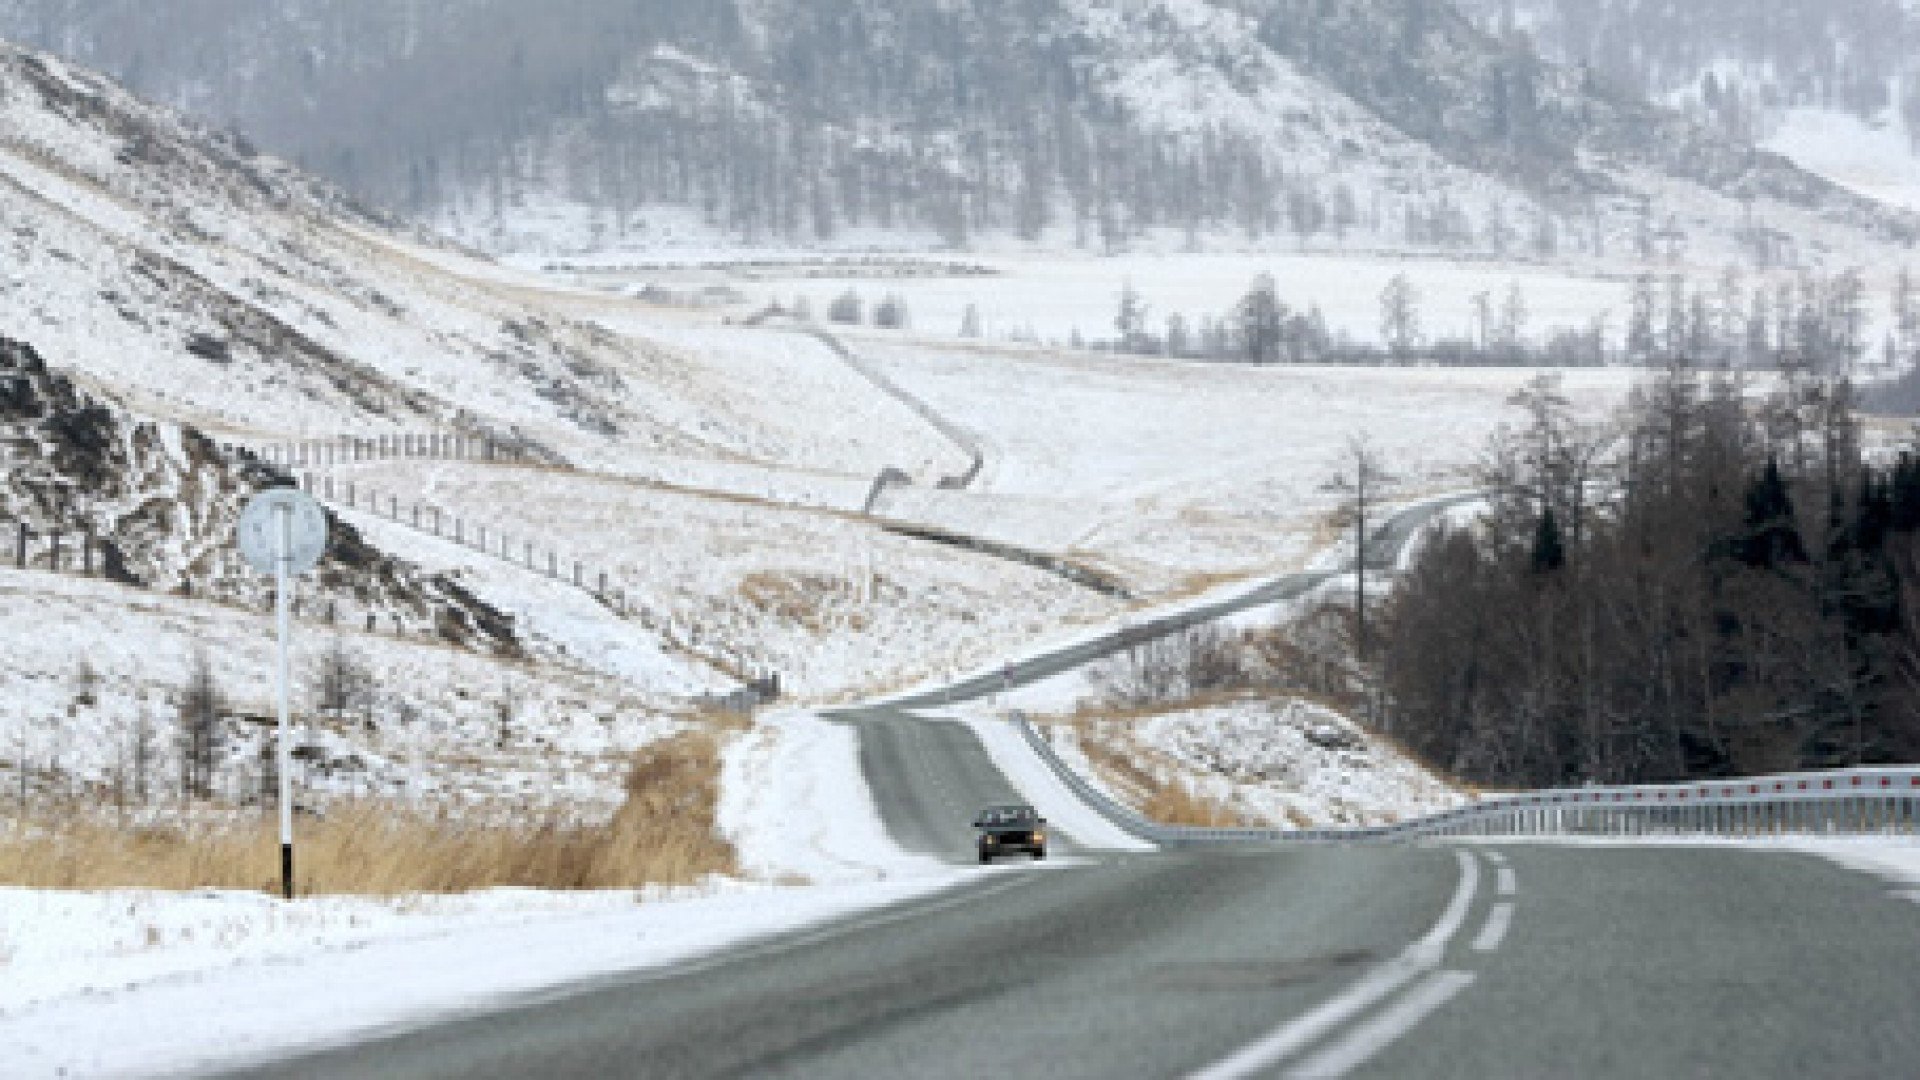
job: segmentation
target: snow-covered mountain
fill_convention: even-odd
[[[559,1],[532,8],[505,0],[423,0],[371,6],[323,0],[282,5],[200,0],[189,9],[51,0],[3,0],[0,30],[85,58],[157,97],[245,131],[362,193],[494,250],[575,254],[679,245],[1037,244],[1090,249],[1363,240],[1375,245],[1484,251],[1615,251],[1653,233],[1681,234],[1710,249],[1750,246],[1756,214],[1816,251],[1856,247],[1861,234],[1909,243],[1916,225],[1731,137],[1537,56],[1524,36],[1485,31],[1446,0],[1042,0],[1014,5],[982,0],[927,4],[880,0]]]
[[[1920,207],[1920,30],[1920,8],[1907,0],[1664,0],[1462,0],[1463,5],[1492,33],[1527,33],[1544,54],[1562,63],[1583,66],[1620,89],[1666,103],[1704,125],[1782,153],[1801,166],[1863,193],[1907,207]]]

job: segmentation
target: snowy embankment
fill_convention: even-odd
[[[306,900],[290,906],[255,894],[47,893],[0,890],[0,924],[32,927],[31,949],[16,945],[0,990],[0,1075],[12,1077],[131,1075],[201,1071],[324,1046],[582,982],[684,961],[758,938],[927,894],[948,885],[950,878],[922,877],[894,881],[807,887],[721,885],[673,894],[477,894],[437,901]]]
[[[1145,767],[1156,763],[1182,779],[1196,796],[1226,806],[1234,814],[1253,823],[1300,827],[1382,824],[1430,814],[1460,803],[1464,797],[1443,779],[1338,714],[1303,700],[1251,700],[1165,713],[1135,724],[1120,724],[1123,746],[1129,742]]]
[[[714,880],[699,887],[571,893],[519,890],[385,899],[322,897],[287,903],[256,893],[67,892],[0,889],[0,1076],[147,1075],[227,1066],[336,1043],[577,984],[692,960],[761,938],[924,896],[967,879],[964,871],[900,851],[887,837],[859,775],[852,732],[801,713],[785,713],[739,739],[727,752],[720,821],[756,882]]]

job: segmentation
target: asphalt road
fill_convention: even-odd
[[[977,881],[921,901],[763,942],[679,967],[580,986],[574,991],[245,1073],[278,1077],[870,1077],[1197,1077],[1226,1080],[1249,1076],[1486,1077],[1920,1077],[1920,907],[1904,892],[1806,856],[1690,848],[1565,847],[1511,843],[1121,854],[1059,849],[1063,857],[980,869]],[[1017,797],[966,727],[916,720],[904,710],[941,704],[942,694],[839,715],[860,732],[863,769],[892,836],[907,848],[971,862],[969,819],[980,806]],[[1015,667],[1016,681],[1036,679],[1126,646],[1115,638]],[[1231,606],[1273,602],[1319,583],[1303,574]],[[1212,611],[1135,626],[1133,635],[1169,632]],[[996,690],[992,677],[959,689],[969,697]]]
[[[865,712],[845,720],[859,731],[861,768],[891,836],[904,849],[936,855],[952,862],[976,862],[971,822],[985,806],[1027,802],[995,767],[971,730],[957,723],[919,721],[887,711]],[[1079,850],[1072,837],[1052,828],[1048,847],[1051,853],[1067,854]]]
[[[1805,856],[1696,849],[1567,848],[1511,844],[1106,856],[981,871],[978,884],[925,901],[766,942],[683,967],[588,985],[573,993],[246,1073],[273,1077],[540,1078],[772,1076],[819,1077],[1504,1077],[1899,1077],[1920,1075],[1920,987],[1911,965],[1920,952],[1920,906],[1874,881]]]
[[[447,1024],[251,1074],[278,1077],[541,1078],[771,1076],[859,1077],[1171,1076],[1205,1065],[1269,1029],[1277,1018],[1302,1012],[1422,934],[1456,883],[1454,857],[1443,851],[1380,848],[1361,851],[1305,850],[1252,857],[1228,854],[1110,857],[1095,866],[983,869],[981,885],[926,902],[726,955],[720,963],[603,985],[561,1000]]]

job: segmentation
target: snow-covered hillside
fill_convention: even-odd
[[[1702,214],[1662,215],[1652,226],[1683,230],[1696,248],[1739,250],[1741,233],[1791,207],[1816,219],[1810,248],[1911,241],[1917,225],[1749,147],[1724,131],[1594,81],[1588,70],[1542,57],[1518,34],[1479,28],[1452,3],[1350,0],[1334,9],[1306,0],[1039,0],[1014,6],[983,0],[912,6],[873,0],[554,0],[536,12],[506,0],[413,3],[399,12],[325,0],[289,12],[240,0],[204,0],[191,19],[119,7],[109,15],[59,0],[4,0],[0,29],[125,76],[141,89],[324,170],[339,182],[491,250],[566,256],[687,246],[1077,249],[1083,251],[1362,244],[1408,250],[1595,254],[1627,243],[1673,184],[1695,189]]]
[[[165,421],[142,420],[114,410],[76,388],[70,379],[51,371],[29,345],[0,338],[0,429],[6,435],[6,472],[0,475],[0,518],[15,535],[14,562],[54,571],[78,569],[128,585],[258,608],[270,595],[261,578],[245,568],[233,541],[234,524],[246,500],[261,489],[289,483],[256,460],[218,447],[196,430]],[[328,611],[332,618],[500,655],[518,655],[522,648],[510,621],[451,582],[368,546],[359,534],[336,523],[326,557],[314,576],[310,611]],[[57,546],[59,533],[68,541],[64,556]]]
[[[1683,4],[1651,4],[1609,0],[1462,0],[1462,6],[1496,34],[1527,33],[1550,58],[1588,67],[1618,87],[1656,99],[1706,125],[1777,152],[1806,169],[1871,198],[1911,209],[1920,207],[1920,67],[1914,50],[1920,43],[1920,10],[1906,0],[1779,0],[1763,5],[1744,0],[1696,0]]]
[[[510,279],[448,250],[423,248],[329,190],[49,57],[0,45],[0,217],[12,224],[0,288],[0,317],[14,336],[31,341],[55,367],[71,368],[145,412],[256,440],[427,430],[481,432],[555,457],[603,461],[629,452],[662,451],[873,471],[894,462],[869,446],[824,438],[795,412],[765,407],[737,365],[706,366],[703,356],[588,328],[529,298]],[[860,415],[872,440],[897,427],[905,440],[938,441],[911,414],[880,401]],[[860,388],[841,388],[833,396],[853,400]]]

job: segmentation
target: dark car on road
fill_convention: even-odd
[[[1025,853],[1037,860],[1046,857],[1045,819],[1039,816],[1033,807],[1025,805],[992,806],[980,813],[972,825],[977,830],[976,845],[980,862],[989,864],[996,855]]]

